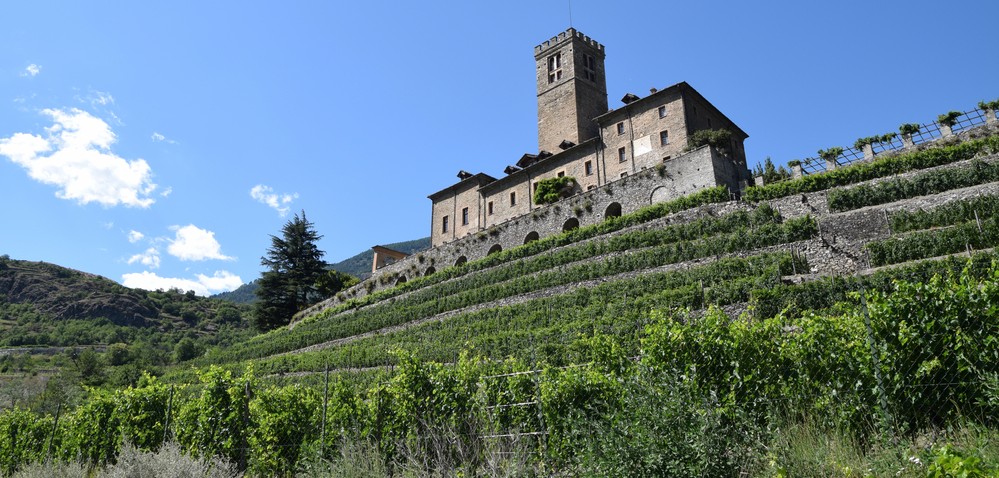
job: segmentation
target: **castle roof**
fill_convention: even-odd
[[[456,183],[428,196],[428,198],[434,201],[449,193],[455,192],[468,186],[473,186],[478,187],[496,181],[496,179],[486,174],[480,172],[463,179]]]
[[[670,86],[642,98],[638,98],[630,94],[625,97],[628,101],[621,107],[594,118],[595,121],[602,127],[621,120],[629,109],[639,109],[649,107],[649,103],[671,94],[681,93],[680,94],[690,93],[713,110],[712,112],[727,120],[735,129],[734,133],[741,136],[743,139],[748,138],[748,134],[726,116],[694,88],[684,81]]]
[[[520,182],[523,175],[530,176],[531,173],[536,171],[542,166],[560,160],[586,146],[591,146],[599,140],[599,138],[592,138],[557,153],[545,155],[538,155],[537,159],[521,169],[515,171],[504,177],[484,185],[480,189],[484,192],[508,186],[512,183]]]

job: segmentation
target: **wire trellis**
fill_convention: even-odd
[[[988,123],[986,112],[978,108],[974,108],[968,111],[964,111],[951,129],[953,134],[963,133]],[[912,146],[937,140],[944,136],[940,125],[936,122],[921,124],[918,132],[911,135]],[[886,153],[901,150],[908,147],[902,136],[898,135],[885,142],[875,142],[871,144],[874,157]],[[851,146],[843,148],[843,152],[835,159],[837,167],[846,166],[867,159],[874,159],[865,156],[863,149],[857,149]],[[823,158],[816,156],[807,158],[801,161],[801,166],[803,174],[815,174],[827,172],[827,162]],[[996,115],[995,111],[990,111],[989,114]]]

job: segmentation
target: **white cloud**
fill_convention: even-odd
[[[177,141],[167,138],[162,134],[158,132],[152,132],[151,139],[155,142],[164,142],[170,144],[177,144]]]
[[[214,237],[214,232],[198,228],[192,224],[185,226],[172,226],[171,228],[176,234],[167,249],[168,253],[184,261],[200,261],[212,259],[225,260],[235,259],[221,254],[221,247]]]
[[[272,188],[265,185],[259,184],[250,189],[250,194],[252,198],[276,210],[282,218],[286,216],[290,209],[289,205],[294,200],[298,198],[298,193],[281,193],[283,194],[274,193]]]
[[[165,198],[169,196],[172,192],[172,187],[168,187],[161,191],[160,196]]]
[[[154,269],[160,267],[160,260],[159,251],[155,248],[151,247],[141,254],[134,255],[128,259],[127,263],[130,265],[135,263],[139,263],[143,265]]]
[[[0,155],[6,156],[16,164],[27,170],[29,177],[43,183],[59,187],[56,196],[62,199],[74,200],[83,205],[93,202],[109,207],[120,205],[146,208],[155,202],[149,195],[158,187],[152,181],[152,172],[145,160],[140,159],[129,161],[110,152],[110,147],[117,139],[108,124],[84,111],[74,108],[69,110],[47,109],[41,112],[52,118],[54,124],[46,129],[46,137],[25,133],[17,133],[7,138],[0,138]]]
[[[110,93],[108,93],[94,90],[90,97],[92,104],[107,105],[116,103],[113,97]]]
[[[143,239],[146,236],[142,233],[134,230],[130,230],[127,237],[129,242],[134,244]]]
[[[33,63],[29,64],[21,74],[22,77],[34,77],[40,73],[42,67],[39,65]]]
[[[211,276],[197,274],[194,280],[190,279],[162,277],[152,272],[144,271],[140,273],[131,273],[122,275],[123,283],[126,287],[152,290],[177,288],[184,291],[193,290],[197,295],[206,296],[220,292],[234,290],[244,283],[240,277],[227,271],[217,271]]]

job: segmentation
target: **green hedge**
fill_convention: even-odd
[[[868,243],[865,247],[869,254],[871,265],[876,266],[895,264],[923,258],[934,257],[966,251],[969,246],[974,249],[990,248],[999,245],[999,217],[991,217],[981,222],[981,231],[976,220],[941,229],[911,233],[906,235]]]
[[[999,136],[991,136],[986,138],[968,141],[955,145],[935,148],[883,158],[870,162],[856,164],[824,173],[809,175],[796,179],[759,187],[749,187],[743,197],[749,201],[757,201],[770,200],[797,194],[824,190],[919,169],[923,169],[972,158],[979,154],[999,153]]]
[[[900,211],[890,214],[890,224],[892,232],[899,233],[952,225],[977,219],[985,219],[995,216],[999,216],[999,196],[987,195],[949,203],[929,210],[910,211]]]
[[[986,163],[982,161],[974,161],[970,165],[927,172],[903,179],[898,179],[844,189],[830,191],[828,195],[829,208],[833,211],[845,211],[873,205],[884,204],[914,197],[939,193],[955,189],[988,183],[999,180],[999,163]]]

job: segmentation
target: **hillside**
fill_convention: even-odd
[[[128,288],[103,277],[42,262],[30,262],[5,258],[0,261],[0,330],[4,331],[0,345],[43,345],[58,346],[118,342],[122,334],[129,336],[136,332],[122,332],[130,329],[150,331],[145,333],[192,333],[209,336],[224,324],[242,326],[242,311],[234,306],[179,291],[148,291]],[[93,328],[99,328],[102,333],[93,333]]]
[[[373,257],[373,252],[370,248],[351,257],[330,265],[331,269],[350,274],[356,277],[364,279],[370,276]],[[412,254],[429,248],[430,244],[430,237],[389,244],[385,244],[384,247],[405,253]]]

